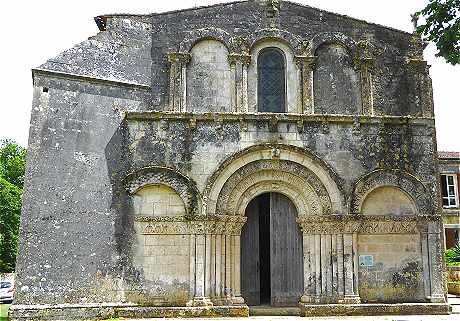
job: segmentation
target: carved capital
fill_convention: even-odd
[[[171,52],[167,54],[168,57],[168,61],[172,64],[173,63],[178,63],[187,64],[189,63],[191,59],[191,55],[189,53],[181,52]]]
[[[299,56],[294,56],[294,60],[296,64],[296,66],[300,69],[306,68],[308,70],[312,70],[314,69],[316,65],[317,57],[315,56],[301,55],[297,55]]]
[[[427,61],[422,60],[424,59],[411,58],[407,58],[406,61],[407,64],[410,69],[411,70],[415,72],[424,73],[428,73],[430,67],[427,63]]]
[[[251,57],[250,55],[245,53],[240,54],[234,53],[232,53],[228,55],[228,60],[230,64],[230,65],[234,65],[238,62],[240,62],[244,65],[249,65],[251,61]]]

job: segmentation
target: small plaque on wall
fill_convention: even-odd
[[[373,255],[360,255],[359,258],[359,266],[370,267],[374,265],[374,262]]]

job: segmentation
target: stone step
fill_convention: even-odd
[[[299,316],[301,315],[301,311],[299,307],[284,307],[262,306],[250,306],[249,309],[249,315],[252,316]]]

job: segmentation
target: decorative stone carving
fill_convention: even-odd
[[[198,216],[190,217],[186,216],[174,217],[169,216],[155,217],[135,217],[134,221],[140,229],[140,234],[211,234],[234,235],[241,235],[241,230],[247,219],[246,217],[240,216],[213,215],[211,216]]]
[[[332,168],[319,158],[304,148],[279,144],[268,144],[255,145],[234,154],[222,162],[218,168],[208,180],[205,188],[203,192],[203,197],[207,200],[205,205],[206,209],[202,212],[211,214],[218,213],[217,206],[218,202],[228,202],[228,198],[229,194],[234,188],[245,176],[240,176],[239,173],[244,173],[248,175],[261,170],[269,170],[278,169],[279,172],[290,172],[295,175],[300,177],[305,176],[309,178],[309,186],[316,190],[319,198],[324,205],[327,199],[333,205],[324,207],[332,209],[322,213],[343,213],[344,196],[343,186],[345,185]],[[245,172],[255,164],[251,164],[256,159],[262,162],[272,162],[272,165],[256,165],[262,167],[254,169],[250,172]],[[275,161],[272,159],[271,150],[275,148],[280,150],[280,159]],[[240,170],[246,165],[251,165],[246,170]],[[222,193],[225,184],[229,189]],[[230,189],[230,184],[233,185]],[[233,176],[231,180],[228,179]]]
[[[422,183],[415,177],[409,173],[398,170],[376,170],[359,179],[355,185],[353,191],[350,204],[350,213],[361,213],[361,207],[365,199],[370,192],[376,188],[383,186],[395,186],[405,191],[413,200],[417,208],[419,215],[430,215],[434,214],[434,209],[428,192]]]
[[[277,160],[262,160],[252,162],[240,168],[230,176],[222,188],[217,201],[217,213],[237,214],[244,215],[244,213],[234,212],[236,208],[235,204],[244,197],[244,193],[252,186],[263,181],[271,183],[276,182],[286,183],[287,186],[305,186],[298,196],[303,198],[303,200],[292,200],[295,202],[299,202],[308,200],[311,205],[319,204],[319,208],[310,207],[311,212],[309,214],[331,214],[331,202],[326,189],[321,181],[312,171],[301,165],[290,161]],[[273,184],[268,187],[266,186],[259,190],[264,190],[268,191],[273,190]],[[283,185],[280,185],[279,192],[283,193]]]
[[[362,104],[361,113],[363,115],[368,115],[372,116],[374,114],[373,107],[373,96],[372,75],[372,71],[374,64],[374,60],[370,54],[369,45],[368,41],[363,41],[358,43],[357,49],[358,51],[357,59],[355,60],[355,64],[360,73],[361,83],[361,100]]]
[[[414,234],[426,231],[426,227],[429,222],[437,222],[437,217],[422,216],[414,217],[386,216],[365,216],[361,215],[345,216],[301,216],[297,220],[304,234],[337,234],[341,233],[378,234]]]
[[[177,192],[184,202],[187,214],[192,216],[198,213],[200,203],[200,194],[194,181],[173,169],[162,167],[146,167],[128,175],[123,181],[126,188],[130,194],[134,194],[136,191],[144,186],[160,184],[170,187]]]
[[[183,112],[186,111],[186,67],[191,58],[190,54],[187,52],[169,52],[168,55],[168,61],[170,64],[170,77],[169,100],[170,110]]]
[[[356,48],[357,44],[353,39],[341,33],[337,32],[327,32],[316,35],[310,42],[310,44],[307,49],[307,53],[311,56],[314,56],[316,51],[322,44],[329,43],[336,43],[341,44],[347,48],[349,53],[353,60],[355,60],[356,54]]]
[[[230,64],[230,68],[232,73],[231,97],[232,103],[231,101],[232,109],[236,112],[248,112],[248,78],[247,70],[248,66],[251,62],[251,57],[248,53],[244,52],[239,54],[235,53],[228,54],[228,60]]]
[[[313,74],[314,68],[316,64],[316,56],[299,55],[301,56],[295,56],[294,59],[297,66],[301,72],[301,86],[299,86],[300,96],[302,100],[302,112],[305,114],[314,114],[314,106],[313,83]]]
[[[226,31],[220,28],[212,27],[207,27],[209,28],[204,28],[191,30],[187,32],[185,37],[179,45],[179,51],[184,52],[189,52],[195,44],[199,41],[203,39],[214,39],[221,42],[228,48],[230,48],[231,39],[231,35]]]

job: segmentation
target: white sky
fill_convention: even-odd
[[[32,87],[31,68],[36,67],[65,50],[99,32],[92,17],[102,14],[115,13],[144,13],[160,12],[223,2],[226,0],[147,0],[94,0],[58,1],[52,0],[32,1],[18,0],[14,1],[4,0],[0,3],[1,16],[0,23],[1,36],[0,57],[0,89],[2,90],[0,104],[0,139],[7,138],[14,139],[23,146],[27,145],[32,97]],[[460,107],[459,98],[460,66],[452,66],[445,63],[443,59],[434,57],[435,49],[431,44],[425,51],[425,58],[431,66],[430,73],[433,80],[434,97],[437,129],[438,150],[453,150],[460,151]],[[334,0],[297,0],[295,1],[330,11],[411,32],[412,28],[410,14],[424,7],[428,0],[391,0],[381,1],[359,0],[340,1]]]

